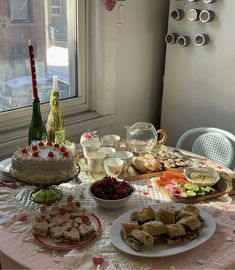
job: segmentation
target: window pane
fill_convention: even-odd
[[[63,99],[77,97],[78,93],[75,90],[75,69],[69,59],[75,59],[76,53],[73,48],[70,36],[71,30],[70,24],[73,24],[71,18],[67,18],[67,11],[68,5],[75,4],[76,0],[69,0],[53,1],[61,4],[60,13],[56,16],[52,16],[50,1],[43,1],[33,0],[31,9],[34,20],[23,24],[17,23],[13,23],[13,18],[7,17],[9,12],[9,7],[5,1],[0,1],[0,17],[6,17],[5,25],[0,30],[1,34],[0,53],[0,112],[28,106],[32,104],[32,90],[29,61],[28,56],[28,40],[31,40],[34,46],[37,78],[39,96],[42,103],[48,102],[52,85],[52,76],[57,75],[59,79],[60,98]],[[23,17],[28,13],[23,11],[27,0],[10,1],[12,11],[22,10],[17,16]],[[76,13],[76,8],[71,9]]]

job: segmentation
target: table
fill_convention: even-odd
[[[230,200],[218,201],[207,203],[201,203],[200,206],[206,209],[216,220],[217,224],[217,228],[213,237],[199,247],[181,254],[163,258],[149,259],[135,257],[123,253],[113,246],[109,239],[109,232],[114,219],[129,209],[139,206],[147,205],[158,202],[166,202],[167,198],[149,185],[149,180],[141,180],[132,182],[136,188],[136,193],[130,200],[126,208],[113,211],[104,210],[96,206],[95,202],[87,195],[87,187],[91,181],[85,173],[81,173],[80,176],[82,183],[79,189],[71,183],[61,185],[65,193],[65,198],[69,193],[76,197],[79,193],[81,204],[100,217],[103,229],[101,237],[91,245],[79,250],[75,249],[67,253],[63,252],[57,252],[44,249],[36,245],[32,238],[28,238],[21,232],[10,232],[9,227],[10,221],[9,214],[16,214],[21,215],[37,210],[38,206],[21,199],[30,191],[30,187],[21,186],[16,189],[0,188],[0,223],[3,223],[5,217],[7,221],[5,225],[0,225],[0,258],[3,269],[95,269],[91,258],[95,255],[100,255],[105,257],[105,264],[100,268],[105,269],[208,269],[235,268],[235,237],[234,233],[235,227],[235,203]]]

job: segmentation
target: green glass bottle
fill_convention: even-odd
[[[48,116],[46,127],[49,139],[50,140],[57,143],[64,143],[65,141],[65,133],[64,122],[62,114],[62,112],[59,101],[60,100],[59,96],[58,85],[58,81],[57,76],[53,76],[53,86],[50,98],[50,104],[51,108],[50,112]]]
[[[34,142],[42,141],[46,141],[47,139],[47,133],[46,128],[44,124],[41,116],[40,105],[40,100],[38,99],[34,99],[33,102],[33,109],[31,122],[28,133],[28,141],[29,145]]]

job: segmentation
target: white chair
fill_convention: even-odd
[[[201,127],[197,128],[191,129],[182,134],[177,143],[176,148],[182,148],[182,144],[185,143],[185,139],[194,134],[198,132],[198,137],[194,141],[192,145],[192,152],[201,155],[210,159],[216,162],[220,162],[227,167],[230,167],[232,163],[234,155],[234,151],[233,144],[231,144],[235,142],[235,136],[231,133],[227,131],[221,129],[209,127]]]

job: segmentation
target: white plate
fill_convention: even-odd
[[[131,248],[123,241],[120,233],[121,227],[121,223],[129,221],[130,215],[133,211],[139,211],[143,209],[143,207],[138,207],[127,212],[122,215],[115,220],[112,225],[110,233],[111,242],[119,249],[124,252],[128,254],[137,256],[142,257],[163,257],[177,254],[185,252],[198,246],[205,242],[214,234],[216,227],[216,223],[212,216],[206,211],[200,209],[200,214],[204,221],[203,227],[198,238],[192,241],[185,243],[180,244],[176,246],[171,247],[164,243],[155,245],[152,249],[141,252],[138,252]],[[178,210],[185,206],[184,204],[176,203],[161,203],[157,204],[150,205],[156,212],[160,206],[165,205],[175,205],[175,209]]]
[[[9,173],[9,172],[11,165],[11,158],[10,158],[0,161],[0,171],[4,173]]]

